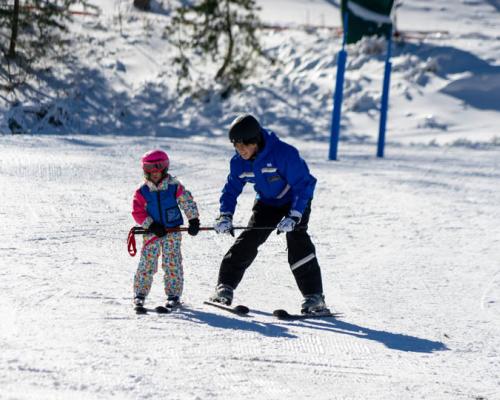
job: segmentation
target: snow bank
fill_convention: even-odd
[[[75,29],[81,35],[74,38],[66,63],[51,65],[51,73],[34,83],[43,98],[26,89],[18,93],[19,101],[12,103],[1,102],[0,128],[2,132],[111,134],[163,136],[202,135],[209,137],[221,135],[234,114],[249,110],[260,116],[264,123],[285,135],[326,140],[329,136],[332,101],[336,71],[336,53],[339,49],[340,39],[335,30],[318,28],[305,31],[299,29],[267,30],[262,35],[265,50],[279,61],[274,66],[263,61],[243,91],[223,102],[212,88],[195,96],[178,96],[176,92],[176,73],[171,64],[176,51],[161,37],[175,3],[154,2],[153,13],[139,12],[129,5],[111,1],[99,3],[103,10],[99,18],[85,17],[78,20]],[[498,13],[490,12],[494,4],[486,2],[463,2],[452,9],[442,0],[432,7],[414,2],[405,2],[398,12],[398,27],[402,30],[412,27],[415,21],[425,21],[430,29],[441,27],[433,19],[447,20],[447,34],[407,36],[407,40],[395,44],[387,140],[395,143],[427,143],[433,140],[442,144],[456,141],[491,142],[497,133],[500,120],[498,101],[499,64],[497,34],[493,26],[500,22]],[[348,48],[348,69],[346,74],[344,111],[342,121],[342,139],[365,137],[376,141],[383,68],[386,48],[383,40],[367,39]],[[303,2],[296,0],[284,6],[262,2],[262,15],[266,23],[296,26],[300,15],[309,20],[309,25],[321,25],[322,18],[337,26],[338,6],[335,2]],[[194,78],[206,80],[216,67],[203,66]],[[452,17],[468,15],[466,25]],[[287,11],[276,14],[276,7]]]

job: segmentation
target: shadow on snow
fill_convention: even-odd
[[[18,103],[10,109],[2,124],[21,132],[62,134],[71,133],[179,137],[204,136],[209,138],[220,135],[225,129],[236,113],[246,108],[242,104],[249,104],[248,109],[260,117],[264,125],[276,129],[278,135],[318,140],[329,136],[329,118],[324,116],[332,93],[319,92],[317,87],[309,86],[302,80],[284,80],[281,85],[251,84],[228,100],[220,101],[214,93],[208,93],[204,101],[194,99],[190,96],[179,96],[167,81],[148,82],[133,92],[113,88],[113,82],[122,80],[120,69],[113,72],[114,80],[107,79],[102,69],[83,66],[75,58],[67,60],[68,75],[59,77],[49,71],[40,71],[37,76],[43,86],[52,88],[53,95],[45,95],[35,87],[27,85],[19,90],[26,100],[23,104]],[[496,100],[500,85],[500,67],[492,65],[473,54],[454,47],[425,44],[405,43],[394,48],[394,58],[408,54],[414,55],[424,62],[430,58],[436,60],[436,71],[426,72],[418,84],[425,87],[431,73],[451,81],[441,92],[462,100],[465,104],[479,109],[500,111],[500,103]],[[385,54],[366,58],[383,62]],[[468,73],[461,78],[453,80],[453,74]],[[318,97],[323,104],[318,109]],[[285,72],[277,70],[277,75]],[[248,98],[254,99],[248,103]]]
[[[500,105],[497,99],[497,95],[500,90],[500,67],[493,65],[471,53],[458,48],[447,46],[437,46],[426,44],[421,44],[405,43],[401,49],[396,53],[401,54],[409,53],[414,54],[422,60],[433,59],[437,62],[437,69],[434,74],[444,79],[450,79],[450,75],[464,73],[468,74],[465,77],[453,80],[440,91],[461,100],[467,105],[479,109],[500,111]]]
[[[449,350],[447,346],[443,342],[435,341],[404,334],[376,330],[346,322],[338,319],[332,320],[327,319],[315,320],[307,320],[291,322],[280,321],[279,323],[275,323],[261,322],[240,317],[225,316],[220,314],[190,309],[188,313],[183,314],[183,318],[196,323],[202,323],[217,328],[255,332],[264,336],[273,337],[280,337],[292,339],[296,339],[300,337],[290,333],[286,325],[308,328],[339,334],[349,335],[360,339],[364,339],[378,342],[391,349],[405,352],[426,353]],[[269,315],[269,313],[252,310],[252,314]]]
[[[336,333],[348,335],[358,338],[379,342],[388,348],[399,351],[421,353],[431,353],[437,351],[442,351],[449,350],[447,346],[442,342],[430,340],[408,335],[376,330],[349,323],[338,319],[331,321],[324,320],[318,321],[309,320],[300,322],[305,327]]]
[[[297,336],[293,335],[288,332],[288,328],[277,324],[259,322],[254,320],[253,321],[246,317],[228,316],[215,313],[197,310],[191,309],[182,315],[184,318],[192,322],[206,324],[213,327],[218,328],[237,330],[242,330],[259,333],[264,336],[274,337],[297,338]]]

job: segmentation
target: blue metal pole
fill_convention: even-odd
[[[379,135],[377,149],[377,157],[382,158],[384,157],[385,140],[386,132],[386,128],[388,108],[389,99],[390,79],[391,72],[392,68],[392,64],[390,60],[392,51],[392,26],[391,31],[389,37],[387,45],[387,54],[386,58],[384,76],[382,92],[381,105],[380,119],[379,128]]]
[[[334,96],[334,103],[332,113],[331,135],[330,139],[329,160],[337,160],[338,145],[340,134],[340,130],[341,112],[343,96],[343,90],[345,70],[347,55],[345,48],[347,32],[347,13],[344,14],[344,27],[342,47],[338,54],[337,72]]]

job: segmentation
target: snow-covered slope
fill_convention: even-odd
[[[0,97],[0,131],[8,132],[9,119],[40,135],[0,135],[0,350],[0,400],[116,399],[500,399],[500,167],[498,86],[500,62],[498,0],[404,1],[398,13],[398,27],[409,34],[408,42],[395,45],[386,160],[374,158],[385,43],[370,39],[349,48],[340,162],[326,162],[333,87],[340,40],[334,29],[298,29],[302,25],[338,26],[338,1],[300,0],[259,1],[266,24],[295,29],[267,30],[263,38],[266,49],[281,60],[275,67],[262,64],[243,92],[224,102],[199,103],[175,94],[175,74],[170,64],[175,52],[160,37],[175,1],[154,1],[154,14],[131,10],[129,1],[99,1],[102,16],[78,19],[73,28],[81,33],[64,64],[53,64],[13,106]],[[271,235],[236,293],[236,302],[251,306],[250,317],[239,317],[202,305],[215,286],[219,263],[234,239],[208,232],[182,239],[185,270],[184,310],[171,315],[136,316],[131,308],[132,282],[138,259],[128,257],[125,240],[131,224],[131,197],[141,178],[139,158],[146,151],[160,146],[170,154],[172,170],[193,193],[200,207],[202,225],[210,225],[218,212],[218,199],[233,149],[225,138],[228,122],[240,111],[252,111],[300,150],[318,180],[309,227],[322,268],[327,304],[345,314],[341,320],[279,322],[270,314],[275,307],[297,312],[301,300],[288,266],[284,236]],[[248,187],[239,200],[235,223],[246,224],[254,195]],[[158,273],[148,305],[160,305],[164,300]],[[423,29],[449,31],[423,36],[412,31]]]
[[[171,170],[191,189],[200,207],[202,224],[210,224],[217,214],[217,201],[232,150],[225,140],[200,141],[182,139],[72,136],[68,137],[3,137],[0,146],[0,184],[3,192],[0,214],[0,317],[0,399],[284,399],[499,399],[500,335],[500,232],[499,151],[452,148],[398,147],[397,154],[384,161],[365,156],[373,149],[367,145],[347,146],[341,163],[325,162],[326,144],[295,140],[318,180],[310,227],[322,268],[327,302],[345,316],[337,321],[279,322],[269,314],[275,308],[298,309],[301,298],[288,268],[284,237],[272,234],[236,292],[236,302],[251,306],[251,317],[241,318],[202,305],[215,286],[220,260],[234,239],[207,232],[183,240],[186,281],[184,298],[186,309],[171,315],[136,316],[131,308],[132,282],[138,259],[127,256],[125,238],[132,221],[130,216],[131,196],[140,179],[139,155],[153,147],[165,148],[171,156]],[[241,198],[235,222],[246,224],[253,196],[249,187]],[[159,273],[148,304],[155,306],[164,302]]]

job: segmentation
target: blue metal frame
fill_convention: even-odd
[[[382,158],[384,157],[386,130],[387,117],[388,109],[390,82],[390,77],[392,68],[392,64],[390,60],[392,53],[392,28],[387,44],[387,54],[386,58],[384,76],[382,92],[380,115],[379,131],[379,135],[377,147],[377,157]]]
[[[331,135],[330,139],[329,160],[337,160],[338,145],[340,134],[341,111],[343,98],[343,90],[345,70],[347,55],[345,48],[347,34],[348,28],[347,23],[347,13],[344,14],[344,27],[342,47],[338,53],[337,72],[334,99],[334,103],[332,113]]]

